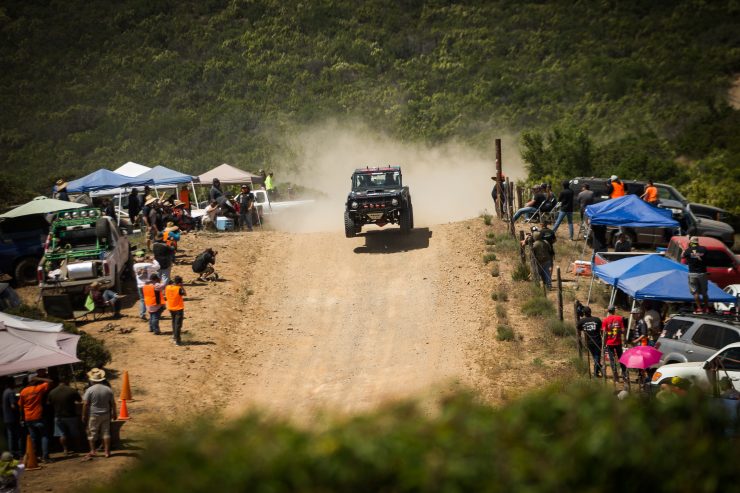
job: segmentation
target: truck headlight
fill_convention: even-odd
[[[357,209],[359,204],[356,202],[352,202],[351,204],[351,208],[353,209]]]
[[[652,382],[656,382],[659,381],[662,376],[662,373],[660,372],[655,372],[651,380]]]
[[[391,201],[391,203],[393,206],[397,206],[399,203],[397,199],[393,198]]]

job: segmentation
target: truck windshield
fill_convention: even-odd
[[[352,186],[354,190],[375,188],[380,187],[396,187],[401,186],[401,174],[397,171],[389,171],[387,172],[378,172],[358,173],[353,176],[353,182]]]

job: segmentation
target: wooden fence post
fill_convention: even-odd
[[[562,321],[564,320],[563,309],[563,299],[562,284],[561,271],[560,266],[557,266],[556,269],[557,282],[558,304],[558,310],[559,320]]]

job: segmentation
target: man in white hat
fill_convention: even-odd
[[[96,441],[102,437],[105,457],[110,457],[110,444],[111,440],[110,429],[110,421],[116,417],[116,407],[114,395],[110,387],[104,384],[106,378],[104,369],[94,368],[87,373],[91,385],[85,392],[83,396],[83,407],[82,414],[83,420],[86,424],[88,441],[90,446],[90,451],[83,460],[91,460],[96,454]]]

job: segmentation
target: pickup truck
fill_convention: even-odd
[[[728,378],[736,390],[740,391],[740,343],[732,343],[714,353],[705,360],[696,362],[677,363],[664,365],[657,369],[652,378],[651,385],[657,386],[670,381],[674,376],[690,380],[693,384],[704,390],[715,394],[719,394],[718,381],[724,377]]]
[[[256,189],[251,192],[255,198],[255,208],[261,219],[262,217],[280,213],[288,209],[310,205],[314,203],[314,200],[271,201],[265,189]],[[191,216],[194,218],[204,216],[208,201],[204,201],[199,204],[199,207],[191,210]]]
[[[734,284],[740,283],[740,259],[722,242],[714,238],[701,236],[699,238],[699,245],[704,247],[707,251],[705,261],[707,269],[707,278],[722,288]],[[689,236],[674,236],[670,240],[664,256],[680,263],[686,263],[681,256],[688,246],[689,242]]]
[[[130,246],[128,238],[121,233],[114,220],[106,216],[97,208],[83,208],[58,212],[51,224],[43,256],[37,268],[39,286],[44,308],[47,314],[65,319],[74,318],[79,311],[83,311],[90,283],[97,281],[120,293],[122,289],[122,277],[129,270],[131,263]]]

